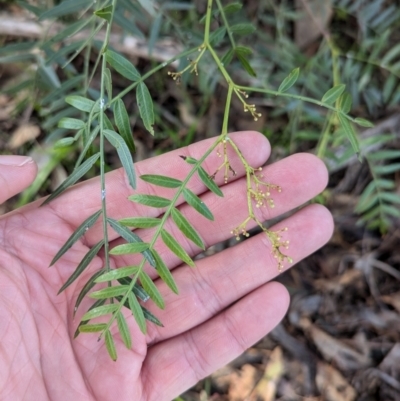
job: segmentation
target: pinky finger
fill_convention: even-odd
[[[199,326],[187,332],[149,348],[147,357],[143,367],[143,374],[146,397],[149,401],[171,400],[195,384],[200,380],[234,359],[267,334],[277,325],[286,313],[289,303],[289,296],[287,291],[280,283],[270,282],[258,288],[218,315]],[[159,378],[163,378],[163,388],[161,388]]]

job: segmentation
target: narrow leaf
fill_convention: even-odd
[[[104,73],[104,78],[105,86],[108,98],[111,99],[112,99],[112,81],[111,72],[109,68],[105,68]]]
[[[119,54],[110,50],[106,50],[106,61],[120,74],[126,78],[132,81],[138,81],[141,77],[139,73],[132,63],[125,58]]]
[[[119,222],[113,219],[109,218],[107,218],[107,220],[111,227],[123,238],[128,242],[130,243],[143,242],[139,236],[120,224]],[[151,266],[155,267],[155,261],[150,251],[149,250],[145,250],[142,254],[147,260]]]
[[[121,285],[117,285],[119,286],[107,287],[102,289],[91,293],[89,296],[94,299],[106,299],[115,297],[120,296],[125,294],[129,288],[128,286]]]
[[[186,188],[184,188],[183,193],[184,198],[189,205],[190,205],[197,211],[205,217],[210,220],[214,220],[214,216],[204,202],[196,195],[190,190]]]
[[[66,103],[70,104],[72,106],[77,109],[88,113],[92,111],[93,107],[95,107],[95,101],[89,99],[82,96],[76,95],[70,95],[65,98]],[[96,105],[96,109],[93,111],[98,112],[100,111],[100,110],[98,105]]]
[[[71,146],[77,140],[73,137],[66,137],[57,141],[54,145],[53,149],[62,149]]]
[[[98,300],[93,303],[88,310],[88,312],[97,308],[100,306],[105,305],[103,304],[107,301],[103,299],[102,300]],[[80,333],[79,329],[81,326],[86,324],[89,323],[89,320],[81,320],[74,334],[74,338],[78,337],[78,336]]]
[[[221,197],[223,197],[224,196],[221,190],[212,178],[210,178],[206,171],[201,167],[199,167],[198,172],[198,174],[201,180],[207,188],[217,195]]]
[[[81,0],[78,2],[74,0],[68,0],[64,1],[41,14],[38,21],[41,21],[52,18],[56,18],[77,12],[82,11],[88,6],[92,3],[92,0]]]
[[[70,285],[80,276],[97,254],[101,248],[104,244],[104,240],[100,240],[95,246],[91,248],[83,258],[79,264],[76,269],[60,289],[57,294],[59,294],[63,291]]]
[[[178,209],[174,208],[171,211],[171,215],[173,220],[182,233],[196,245],[200,248],[204,250],[205,246],[200,236],[193,226],[189,222],[182,214]]]
[[[363,127],[370,128],[374,127],[374,124],[371,122],[363,118],[358,117],[358,118],[355,119],[355,123]]]
[[[158,186],[169,188],[176,188],[181,186],[183,182],[177,179],[165,176],[159,175],[141,175],[140,178],[145,181]]]
[[[121,136],[125,141],[127,145],[129,150],[133,153],[135,152],[135,147],[131,130],[131,127],[128,114],[124,104],[122,100],[118,99],[114,107],[114,111],[115,123]]]
[[[297,68],[293,70],[292,71],[284,80],[283,80],[278,89],[278,92],[285,92],[293,86],[297,80],[299,76],[300,70],[301,69]]]
[[[153,301],[160,309],[164,309],[165,305],[164,301],[161,294],[151,278],[142,270],[140,273],[139,277],[143,288],[147,293]]]
[[[123,225],[123,226],[139,228],[150,228],[158,226],[161,222],[161,220],[157,218],[145,217],[137,217],[135,218],[126,218],[119,220],[119,223]]]
[[[241,54],[236,52],[236,55],[238,59],[242,66],[249,75],[253,77],[256,77],[257,75],[253,68],[251,66],[249,62],[246,57]]]
[[[343,114],[339,113],[337,113],[338,118],[343,129],[350,142],[354,152],[359,155],[359,151],[360,151],[357,137],[354,128],[351,123]]]
[[[156,262],[156,269],[160,277],[175,294],[178,294],[178,288],[172,275],[170,271],[156,250],[152,249],[152,253]]]
[[[114,6],[110,5],[94,12],[95,15],[101,18],[106,20],[109,24],[111,21],[112,11],[113,7]]]
[[[49,266],[51,266],[58,260],[84,235],[89,228],[93,226],[103,211],[100,210],[99,211],[88,217],[75,231],[68,239],[62,247],[57,253],[54,257]]]
[[[137,103],[138,105],[141,118],[145,127],[150,133],[152,135],[154,135],[154,131],[153,127],[154,123],[154,116],[153,103],[152,98],[148,89],[146,85],[142,82],[140,82],[136,90]]]
[[[96,126],[93,130],[88,138],[84,147],[80,154],[80,155],[77,161],[76,162],[75,169],[77,169],[81,164],[84,159],[85,158],[88,151],[100,131],[100,127],[98,126]]]
[[[42,206],[48,203],[52,200],[57,197],[65,190],[70,186],[76,183],[80,178],[86,174],[95,163],[98,159],[100,157],[100,153],[96,153],[96,154],[92,156],[88,159],[80,166],[76,169],[42,204]]]
[[[100,323],[96,324],[87,324],[79,326],[79,332],[84,333],[91,333],[100,332],[104,330],[107,326],[105,323]]]
[[[102,305],[94,308],[90,310],[83,315],[81,320],[84,321],[88,321],[94,318],[102,316],[113,313],[114,312],[119,308],[119,304],[115,303],[112,304]]]
[[[150,244],[142,242],[137,242],[139,243],[132,243],[119,245],[110,250],[110,254],[115,255],[123,255],[127,254],[140,253],[148,249]]]
[[[341,95],[339,102],[339,107],[342,112],[346,114],[350,112],[352,105],[352,98],[350,94],[351,93],[346,92]]]
[[[125,318],[124,316],[121,312],[117,312],[117,323],[120,334],[123,341],[127,349],[131,349],[132,345],[132,341],[130,331]]]
[[[256,29],[254,25],[247,23],[240,23],[231,26],[230,29],[232,33],[240,35],[249,35],[255,32]]]
[[[111,281],[130,276],[131,275],[137,273],[139,267],[137,266],[127,266],[120,268],[116,269],[106,272],[103,271],[103,274],[102,274],[95,279],[95,282],[98,283]]]
[[[74,316],[80,304],[88,292],[94,287],[96,283],[96,279],[100,276],[106,271],[105,269],[101,269],[93,274],[81,290],[76,300],[74,308]]]
[[[105,333],[105,344],[108,352],[112,360],[115,361],[117,360],[117,354],[114,341],[111,332],[108,330],[106,330]]]
[[[187,253],[183,248],[175,239],[175,238],[164,229],[162,229],[161,232],[161,237],[166,246],[179,258],[187,264],[192,267],[196,266],[195,265],[193,261]]]
[[[64,117],[58,123],[58,127],[61,128],[69,129],[74,130],[79,130],[85,127],[85,122],[76,118]]]
[[[149,311],[145,308],[142,306],[141,306],[145,319],[155,324],[160,327],[164,327],[160,320]]]
[[[346,85],[342,84],[333,87],[326,92],[323,96],[321,100],[322,103],[328,104],[332,104],[341,96],[345,89]]]
[[[131,291],[128,296],[129,306],[136,321],[139,327],[143,334],[146,334],[147,331],[146,324],[142,308],[137,299]]]
[[[107,139],[116,149],[120,160],[128,178],[129,183],[134,190],[136,187],[136,179],[133,161],[132,156],[126,143],[122,137],[114,131],[105,128],[104,133]]]
[[[157,196],[151,195],[136,194],[128,197],[128,199],[134,202],[148,206],[158,208],[163,208],[169,206],[171,200]]]

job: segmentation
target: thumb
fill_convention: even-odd
[[[31,184],[36,177],[37,169],[36,164],[31,157],[21,156],[16,156],[12,155],[10,156],[0,155],[0,204],[15,195],[19,193]]]

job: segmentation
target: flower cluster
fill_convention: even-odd
[[[255,169],[249,167],[252,184],[252,187],[248,189],[251,197],[255,202],[257,208],[264,206],[268,206],[273,209],[275,206],[273,198],[271,198],[271,190],[274,189],[281,193],[281,187],[277,185],[268,183],[262,181],[263,175],[262,173],[261,175],[262,167]]]
[[[292,258],[283,253],[280,249],[282,246],[285,250],[289,248],[289,240],[282,240],[281,233],[286,231],[289,229],[286,227],[277,231],[270,231],[266,229],[263,230],[271,241],[272,251],[271,251],[274,257],[278,262],[278,269],[280,273],[283,269],[285,260],[286,260],[290,263],[294,263],[293,262]]]

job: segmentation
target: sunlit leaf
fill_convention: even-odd
[[[182,233],[196,245],[200,248],[204,250],[205,246],[200,236],[193,226],[189,222],[182,214],[178,209],[174,208],[171,211],[171,216],[173,220]]]
[[[178,288],[172,275],[170,271],[156,250],[152,249],[152,253],[156,262],[156,269],[160,277],[174,293],[178,294]]]
[[[132,218],[128,218],[120,219],[118,222],[124,226],[130,227],[141,228],[150,228],[158,226],[161,222],[161,220],[157,218],[145,217],[136,217]]]
[[[279,87],[278,92],[285,92],[293,86],[296,82],[299,76],[300,70],[300,68],[295,68],[282,82]]]
[[[92,309],[87,312],[83,315],[81,320],[83,321],[87,321],[92,319],[98,317],[113,313],[114,312],[119,308],[119,304],[114,303],[112,304],[108,304],[99,306]]]
[[[130,151],[133,153],[135,152],[135,147],[134,143],[128,114],[124,104],[122,100],[118,99],[114,106],[114,111],[115,123],[121,136],[125,141]]]
[[[147,293],[153,301],[159,308],[164,309],[165,305],[164,301],[161,294],[151,278],[142,270],[140,273],[139,278],[143,288]]]
[[[96,102],[90,99],[77,95],[70,95],[65,98],[66,103],[70,104],[72,106],[77,109],[88,113],[92,111],[93,107],[95,107]],[[96,107],[94,111],[98,112],[100,110],[98,105],[96,105]]]
[[[97,291],[95,291],[89,294],[89,297],[95,299],[106,299],[115,297],[120,296],[125,294],[129,288],[128,286],[120,285],[117,286],[107,287]]]
[[[171,201],[168,199],[153,195],[136,194],[128,197],[128,199],[134,202],[144,205],[157,208],[163,208],[169,206],[169,205]]]
[[[177,179],[166,176],[160,175],[141,175],[140,178],[145,181],[158,186],[169,188],[176,188],[181,186],[183,182]]]
[[[136,93],[137,101],[141,118],[145,127],[150,133],[152,135],[154,135],[154,127],[153,129],[154,121],[154,116],[153,103],[152,98],[148,89],[144,82],[140,82],[136,89]]]
[[[132,63],[125,58],[119,54],[111,50],[106,50],[106,61],[120,74],[126,78],[132,81],[138,81],[141,77],[139,73]]]
[[[105,128],[104,133],[108,141],[116,148],[119,158],[128,178],[129,183],[134,190],[136,187],[136,179],[133,161],[131,153],[126,143],[122,137],[114,131]]]
[[[140,253],[148,249],[150,244],[142,242],[137,242],[139,243],[132,243],[119,245],[110,250],[110,254],[115,255],[122,255],[127,254]]]
[[[95,324],[87,324],[79,326],[79,331],[82,333],[91,333],[100,332],[104,330],[107,326],[105,323],[99,323]]]
[[[115,280],[132,275],[137,273],[139,267],[137,266],[125,266],[127,267],[123,267],[109,271],[103,271],[103,274],[97,277],[95,280],[96,283],[106,282]]]
[[[326,92],[323,96],[321,100],[322,103],[328,104],[332,104],[341,96],[345,89],[346,85],[342,84],[333,87]]]
[[[115,361],[117,360],[117,354],[114,341],[111,332],[108,330],[106,330],[105,333],[105,344],[108,352],[112,360]]]
[[[206,171],[201,167],[200,166],[197,172],[201,180],[207,188],[217,195],[221,197],[223,197],[224,196],[221,190],[212,178],[210,178]]]
[[[196,266],[195,265],[193,261],[187,253],[183,248],[175,239],[175,238],[164,229],[162,229],[161,232],[161,237],[165,245],[179,258],[187,264],[192,267]]]
[[[42,203],[42,206],[48,203],[52,200],[58,196],[65,190],[69,187],[74,184],[89,171],[94,164],[98,159],[100,157],[100,153],[96,153],[88,159],[80,166],[76,169],[73,172],[50,196]]]
[[[122,339],[127,349],[131,349],[132,345],[132,341],[130,331],[125,318],[123,314],[120,312],[118,312],[116,317],[117,321],[118,328]]]
[[[68,239],[54,257],[50,264],[51,267],[58,260],[87,232],[89,228],[93,226],[102,212],[100,209],[99,211],[88,217],[75,231]]]
[[[190,190],[188,188],[184,188],[183,193],[184,198],[186,202],[190,205],[197,211],[205,217],[210,220],[214,220],[214,216],[204,202],[196,195]]]
[[[104,244],[104,239],[100,241],[88,251],[72,274],[60,289],[57,294],[59,294],[72,284],[83,272],[88,266],[90,263],[95,257],[101,248]]]
[[[142,308],[137,299],[131,291],[128,296],[129,306],[136,321],[139,327],[143,334],[146,334],[147,330],[146,324]]]

